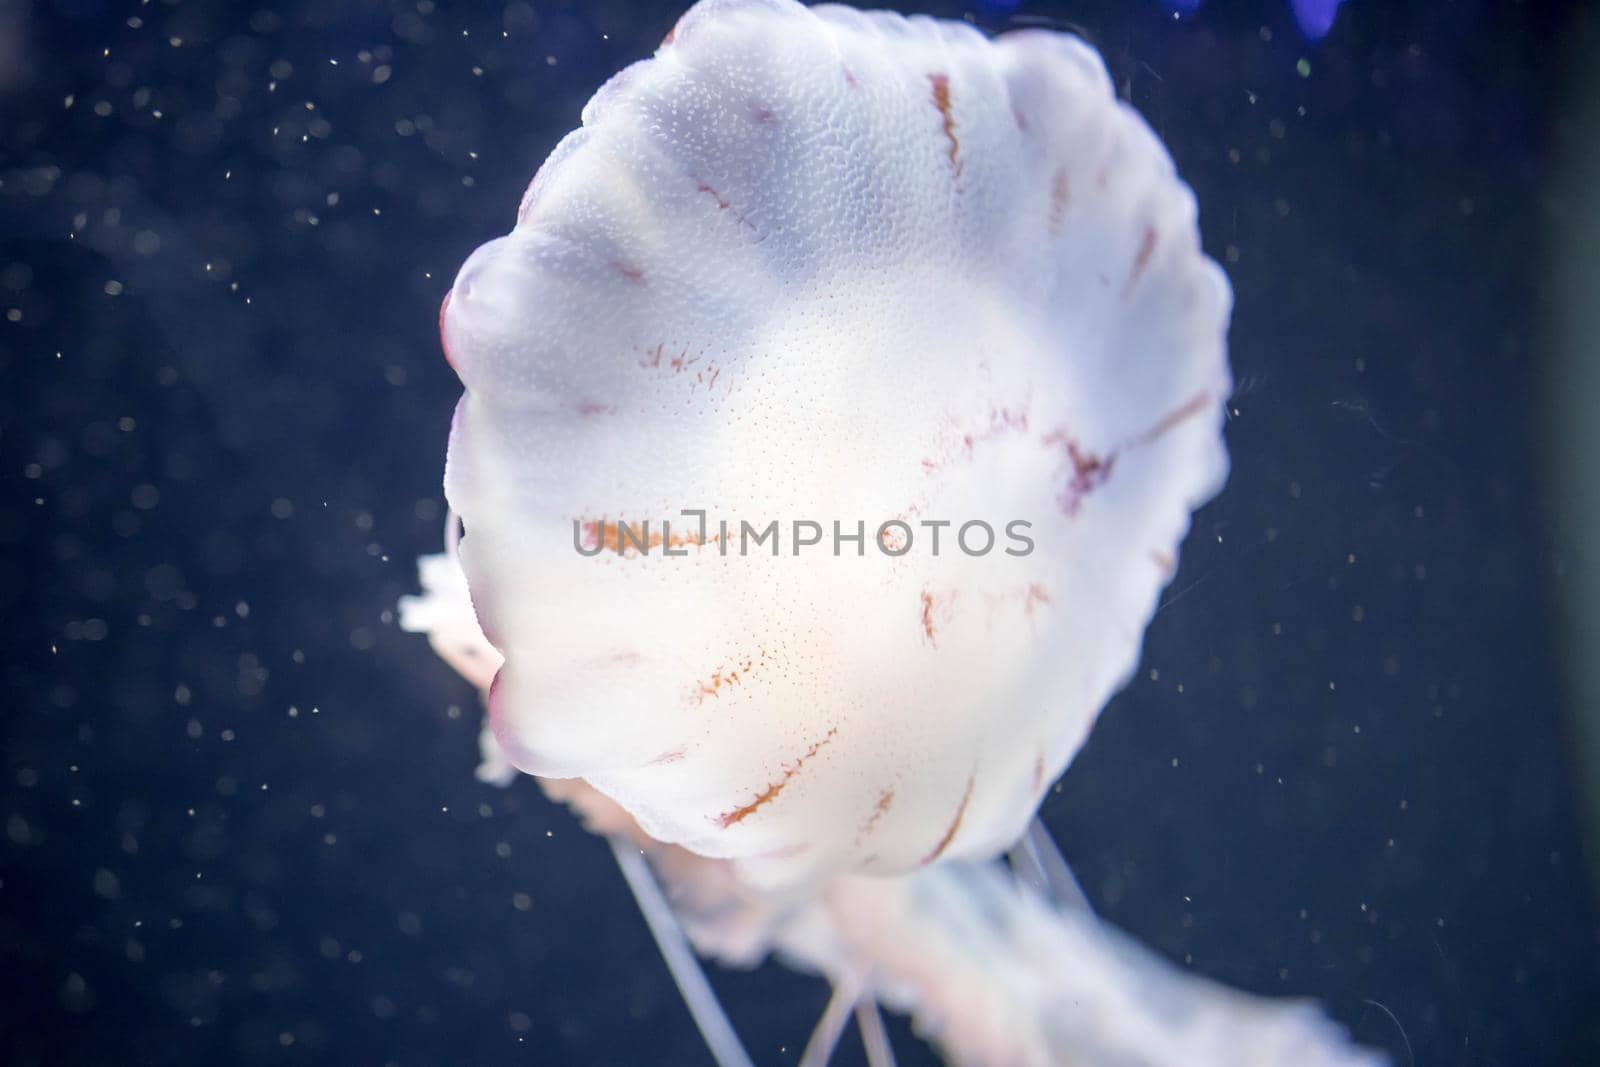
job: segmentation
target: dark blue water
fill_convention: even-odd
[[[470,249],[508,228],[524,183],[606,74],[648,53],[680,12],[656,3],[126,3],[6,0],[0,6],[0,668],[5,703],[0,782],[0,1058],[11,1064],[700,1064],[706,1057],[605,848],[525,781],[504,792],[474,782],[477,699],[390,611],[442,534],[441,465],[457,383],[437,351],[436,308]],[[1309,995],[1400,1064],[1530,1065],[1600,1063],[1600,953],[1551,602],[1569,546],[1554,516],[1562,488],[1538,476],[1544,442],[1532,385],[1546,355],[1545,195],[1580,63],[1599,41],[1574,4],[1346,3],[1328,39],[1310,44],[1279,0],[1213,0],[1179,21],[1157,3],[992,4],[979,23],[1069,25],[1098,43],[1119,85],[1161,133],[1199,196],[1206,244],[1236,286],[1231,484],[1200,516],[1134,684],[1115,701],[1044,813],[1101,913],[1196,971],[1251,990]],[[771,968],[713,976],[759,1063],[792,1063],[827,995],[821,984]],[[901,1040],[902,1063],[930,1055]]]

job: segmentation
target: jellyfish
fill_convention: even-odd
[[[453,513],[446,554],[428,558],[401,618],[486,695],[485,779],[529,773],[609,840],[719,1064],[749,1063],[698,971],[693,953],[747,966],[771,954],[828,979],[835,992],[801,1063],[821,1065],[853,1014],[878,1065],[890,1061],[876,1005],[903,1012],[955,1064],[1378,1064],[1309,1004],[1253,998],[1184,974],[1097,919],[1034,814],[1112,694],[1126,681],[1194,510],[1222,487],[1230,286],[1199,246],[1195,201],[1149,126],[1114,94],[1099,55],[1068,34],[1025,30],[990,39],[967,24],[779,0],[701,0],[654,53],[607,81],[531,181],[511,232],[470,255],[440,309],[441,343],[464,388],[450,432],[444,487]]]
[[[1301,35],[1308,41],[1319,41],[1328,35],[1332,28],[1343,0],[1290,0],[1289,6]],[[1164,6],[1176,16],[1187,16],[1195,14],[1202,6],[1204,0],[1164,0]]]
[[[1291,8],[1302,34],[1309,40],[1316,41],[1326,36],[1331,30],[1343,0],[1292,0]]]

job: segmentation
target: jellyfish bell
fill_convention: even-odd
[[[460,552],[480,621],[504,657],[490,700],[495,733],[516,766],[537,775],[584,778],[631,812],[655,839],[747,862],[756,877],[781,882],[856,870],[897,873],[941,857],[993,856],[1016,839],[1110,694],[1134,667],[1141,635],[1195,508],[1222,484],[1228,284],[1199,248],[1193,199],[1142,118],[1116,98],[1098,57],[1075,38],[1032,31],[989,40],[968,25],[763,0],[713,0],[691,9],[656,55],[612,78],[534,180],[511,233],[478,249],[462,268],[442,316],[445,345],[466,388],[452,437],[445,489],[467,532]],[[597,544],[645,521],[673,541],[590,558],[572,549],[574,524]],[[779,524],[779,557],[716,540],[719,519]],[[1027,556],[983,546],[1016,521],[1033,544]],[[795,521],[820,525],[820,545],[792,546]]]
[[[1194,199],[1142,118],[1116,98],[1098,55],[1074,37],[1028,30],[989,40],[966,24],[778,0],[702,0],[655,53],[607,82],[534,178],[511,230],[468,258],[440,312],[443,347],[465,388],[451,432],[444,488],[465,535],[422,569],[424,595],[404,603],[402,620],[487,693],[492,731],[481,776],[499,780],[513,767],[539,777],[612,844],[720,1065],[746,1064],[676,928],[702,952],[747,964],[770,952],[829,977],[837,995],[802,1063],[821,1064],[852,1003],[902,1008],[955,1062],[973,1064],[1374,1064],[1308,1006],[1255,1000],[1178,973],[1072,903],[1071,877],[1031,818],[1115,689],[1125,682],[1194,510],[1223,484],[1229,285],[1199,246]],[[1011,849],[1025,882],[1004,878],[989,860]],[[637,850],[673,892],[661,900]]]

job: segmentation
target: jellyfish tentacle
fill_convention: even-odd
[[[855,1008],[862,998],[862,984],[859,980],[845,979],[834,982],[833,992],[809,1039],[797,1067],[827,1067]]]
[[[420,594],[401,598],[399,625],[406,631],[426,633],[436,654],[482,692],[486,693],[504,658],[484,635],[476,617],[463,572],[456,554],[456,545],[447,525],[447,552],[422,557],[419,561]],[[500,784],[510,780],[509,764],[500,759],[506,771]]]
[[[777,947],[786,958],[828,973],[869,975],[868,994],[909,1015],[917,1033],[937,1044],[952,1064],[1009,1064],[1043,1067],[1065,1063],[1120,1064],[1135,1067],[1269,1067],[1292,1062],[1304,1067],[1388,1067],[1388,1057],[1357,1046],[1310,1001],[1257,996],[1233,990],[1183,969],[1103,922],[1088,908],[1053,908],[1028,886],[985,863],[947,862],[899,879],[846,877],[835,880],[809,915],[777,933]]]
[[[608,839],[619,866],[643,914],[666,964],[718,1067],[755,1067],[710,985],[670,905],[667,901],[639,848],[624,838],[612,836]]]
[[[876,999],[868,995],[856,1003],[856,1019],[869,1067],[896,1067],[896,1059]]]
[[[1092,912],[1092,905],[1042,820],[1036,815],[1030,822],[1023,836],[1007,854],[1010,867],[1017,879],[1058,908],[1074,908]]]

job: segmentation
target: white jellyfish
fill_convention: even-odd
[[[425,594],[406,603],[404,620],[488,695],[485,778],[530,772],[616,843],[619,857],[721,1063],[747,1062],[680,944],[679,926],[702,953],[749,964],[772,952],[829,978],[837,991],[803,1063],[822,1063],[853,1008],[876,1036],[874,1003],[906,1011],[953,1062],[965,1064],[1373,1064],[1310,1005],[1252,999],[1180,973],[1094,919],[1033,813],[1113,692],[1126,680],[1194,509],[1222,486],[1228,284],[1199,248],[1193,199],[1155,135],[1113,92],[1099,56],[1075,37],[1035,30],[989,40],[966,24],[778,0],[701,0],[654,55],[610,79],[532,181],[512,232],[471,255],[440,312],[444,350],[466,388],[452,430],[444,488],[466,535],[421,569]],[[1010,851],[1018,878],[989,862]]]

